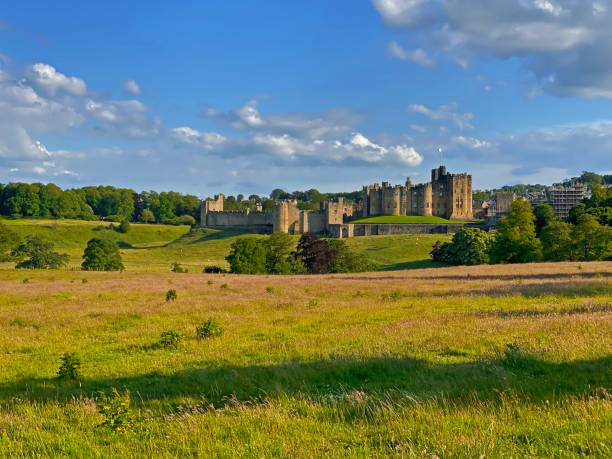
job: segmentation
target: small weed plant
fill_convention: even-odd
[[[270,286],[269,286],[267,287],[266,288],[266,292],[269,293],[274,293],[274,288]]]
[[[130,404],[131,402],[130,393],[126,390],[122,395],[113,387],[110,396],[101,391],[97,403],[98,412],[104,417],[101,426],[107,427],[116,432],[120,432],[124,433],[131,425]]]
[[[317,299],[310,299],[308,303],[308,307],[311,308],[316,308],[318,305],[319,304]]]
[[[220,288],[223,289],[228,289],[229,287],[227,283],[225,283],[221,285]]]
[[[66,353],[60,357],[61,364],[58,373],[58,378],[61,380],[77,380],[80,376],[79,372],[80,366],[80,360],[72,353]]]
[[[395,301],[399,300],[402,296],[401,292],[399,290],[395,290],[391,292],[392,293],[382,295],[382,300],[385,301]]]
[[[174,262],[171,267],[171,271],[177,273],[187,273],[188,271],[188,269],[177,262]]]
[[[83,284],[87,283],[89,281],[85,278],[83,278],[82,281]]]
[[[167,302],[171,301],[175,301],[177,298],[177,294],[176,290],[172,289],[168,290],[165,297]]]
[[[196,326],[196,335],[199,339],[203,339],[220,336],[223,334],[224,330],[213,318],[210,318],[200,326]]]
[[[24,283],[22,284],[27,284],[29,283],[29,279],[28,278],[24,278],[22,282]]]
[[[183,333],[172,330],[168,330],[161,333],[161,337],[160,344],[165,348],[177,348],[184,339],[186,337]]]

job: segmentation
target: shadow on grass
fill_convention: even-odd
[[[569,273],[549,273],[527,274],[518,273],[514,274],[484,275],[480,274],[452,275],[440,275],[434,274],[431,276],[425,276],[417,277],[417,279],[428,280],[456,280],[460,281],[485,280],[516,280],[521,279],[526,280],[535,279],[557,279],[580,278],[590,279],[595,278],[612,278],[612,271],[601,271],[603,272],[585,273],[581,272]],[[450,265],[445,264],[441,264],[439,266],[450,267]],[[610,267],[612,270],[612,263]]]
[[[448,265],[443,263],[438,262],[431,260],[426,259],[420,260],[398,263],[390,265],[383,266],[379,271],[395,271],[415,269],[422,269],[435,268],[448,267]]]
[[[304,396],[317,400],[357,390],[373,395],[402,399],[412,397],[418,400],[443,398],[453,403],[472,403],[475,396],[480,400],[495,400],[503,392],[511,391],[523,400],[535,403],[589,394],[599,388],[612,390],[612,356],[591,360],[581,360],[564,363],[551,363],[540,356],[526,354],[514,345],[507,345],[505,355],[495,359],[457,363],[436,364],[419,359],[382,357],[359,360],[349,357],[338,357],[334,359],[304,363],[292,361],[273,365],[231,366],[206,366],[184,369],[171,374],[152,373],[129,377],[85,379],[79,383],[63,384],[54,379],[24,379],[0,386],[0,402],[13,403],[25,400],[42,402],[49,401],[68,401],[73,397],[94,395],[99,391],[107,391],[114,387],[120,390],[129,389],[135,398],[144,402],[182,397],[202,398],[216,406],[222,406],[229,397],[245,400]]]
[[[204,228],[200,228],[186,234],[180,238],[171,243],[180,243],[195,244],[210,241],[220,240],[240,236],[252,235],[255,233],[250,233],[238,230],[211,230]],[[183,240],[194,238],[195,237],[197,239],[185,241]]]

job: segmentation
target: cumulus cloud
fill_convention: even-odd
[[[459,129],[473,129],[471,122],[474,118],[473,113],[460,113],[456,103],[452,103],[448,105],[443,105],[435,109],[430,108],[424,105],[416,104],[411,104],[408,108],[409,111],[421,114],[432,120],[450,120],[454,122]]]
[[[82,79],[77,77],[69,77],[59,72],[57,72],[55,68],[50,65],[42,63],[36,63],[29,68],[26,73],[29,81],[39,90],[52,96],[59,92],[64,92],[73,95],[84,95],[87,91],[86,85]]]
[[[388,47],[388,51],[390,56],[398,59],[403,60],[411,61],[423,67],[430,68],[435,67],[436,64],[434,60],[430,58],[426,52],[422,49],[406,50],[399,45],[396,41],[392,41]]]
[[[140,87],[135,80],[131,79],[127,79],[129,80],[124,81],[123,87],[126,92],[133,95],[141,95],[142,91]]]
[[[219,133],[209,132],[200,132],[189,127],[184,126],[171,129],[170,132],[174,139],[180,142],[191,145],[196,145],[205,149],[206,150],[210,150],[224,143],[227,139]]]
[[[312,114],[306,113],[287,113],[262,115],[259,110],[257,100],[252,99],[238,109],[222,112],[212,109],[206,110],[205,115],[235,130],[247,130],[273,133],[277,135],[287,134],[294,137],[315,139],[325,135],[334,134],[343,134],[351,130],[351,126],[362,119],[349,110],[340,108],[319,113]]]
[[[434,51],[444,54],[450,59],[465,66],[473,59],[493,57],[505,59],[514,57],[520,59],[525,70],[535,77],[544,91],[561,96],[600,97],[612,98],[612,13],[607,2],[599,0],[402,0],[371,0],[374,6],[388,27],[410,30],[423,46],[423,52],[429,54]],[[402,49],[395,46],[393,41],[390,46],[395,50],[395,57],[402,57]]]

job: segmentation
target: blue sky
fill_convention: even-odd
[[[375,181],[427,181],[430,170],[439,164],[441,153],[449,170],[473,173],[476,188],[493,187],[513,183],[548,183],[589,170],[612,173],[612,5],[609,0],[317,0],[302,2],[268,0],[231,2],[11,2],[0,11],[0,181],[49,181],[68,187],[102,183],[139,189],[176,190],[206,196],[215,193],[266,194],[277,186],[289,190],[315,188],[325,191],[349,191]]]

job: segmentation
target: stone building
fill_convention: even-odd
[[[364,217],[379,216],[402,216],[406,215],[423,216],[436,216],[452,220],[473,220],[472,203],[472,176],[466,173],[456,174],[447,173],[445,165],[438,168],[432,171],[432,178],[430,183],[414,185],[408,177],[404,186],[400,185],[392,186],[386,182],[365,186],[363,190],[363,209],[362,213]]]
[[[353,205],[345,202],[343,198],[322,203],[320,209],[315,211],[309,210],[299,210],[297,201],[287,200],[277,202],[272,211],[263,211],[259,205],[254,212],[249,209],[241,211],[223,211],[223,197],[221,193],[213,198],[201,202],[201,226],[216,229],[239,229],[252,232],[267,234],[274,232],[282,232],[290,234],[303,234],[309,232],[321,234],[329,234],[331,226],[341,224],[347,219],[353,216]]]
[[[549,189],[548,193],[549,197],[549,203],[553,209],[556,216],[563,219],[567,218],[572,207],[581,202],[587,195],[587,190],[584,184],[577,182],[575,183],[565,184]]]

